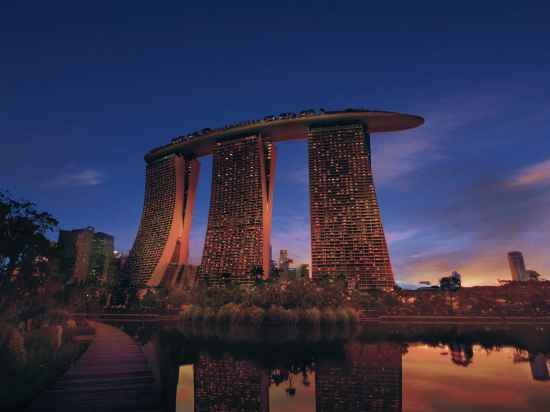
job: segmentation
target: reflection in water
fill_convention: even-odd
[[[548,359],[545,355],[541,354],[535,355],[530,355],[530,364],[532,376],[534,380],[542,381],[546,381],[550,380],[549,372],[548,367]]]
[[[510,330],[479,329],[474,333],[462,330],[431,330],[427,332],[411,327],[406,337],[400,329],[370,330],[362,336],[327,342],[264,343],[192,338],[168,327],[153,334],[143,349],[151,363],[161,396],[164,411],[195,412],[255,411],[284,412],[427,411],[527,411],[531,412],[547,410],[550,399],[549,353],[550,343],[550,329],[543,328],[521,329],[515,333]],[[135,336],[149,336],[137,330],[127,329]]]
[[[466,367],[472,363],[473,357],[473,348],[471,344],[454,343],[450,343],[449,346],[451,353],[453,363],[460,366]]]
[[[195,412],[264,411],[268,411],[268,393],[269,381],[267,372],[255,365],[252,361],[235,359],[232,355],[225,353],[220,359],[203,352],[198,357],[194,370]]]
[[[402,364],[401,345],[393,343],[362,344],[354,341],[346,346],[346,362],[342,363],[321,359],[318,366],[316,383],[317,393],[316,403],[318,412],[371,411],[401,411],[402,375]]]
[[[177,386],[176,399],[176,411],[194,411],[194,394],[193,375],[194,377],[193,369],[193,365],[182,365],[179,369],[179,373]]]
[[[214,356],[206,352],[200,352],[193,366],[187,365],[180,367],[176,406],[178,412],[188,411],[203,412],[255,411],[262,412],[294,411],[298,412],[401,411],[402,375],[402,345],[395,343],[385,343],[365,344],[354,342],[345,346],[345,359],[320,358],[317,363],[298,367],[268,369],[261,367],[252,360],[237,359],[227,352],[220,356]]]

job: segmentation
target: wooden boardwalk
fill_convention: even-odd
[[[160,410],[153,389],[154,378],[141,349],[133,339],[121,330],[106,324],[95,322],[89,322],[96,330],[96,337],[88,349],[63,377],[34,401],[30,406],[29,411],[75,411],[79,412],[92,411],[149,411]]]

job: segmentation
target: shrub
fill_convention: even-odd
[[[345,307],[344,309],[347,313],[350,323],[350,324],[354,325],[358,323],[359,321],[359,314],[357,310],[351,307]]]
[[[290,315],[289,311],[277,305],[272,305],[267,312],[267,318],[271,323],[276,324],[288,324],[291,322]]]
[[[238,305],[232,303],[228,303],[224,305],[219,309],[219,310],[216,317],[216,321],[218,325],[229,325],[232,319],[235,315],[235,313],[238,309]]]
[[[349,317],[348,312],[343,308],[339,308],[334,311],[335,317],[335,322],[340,326],[348,325],[350,320]]]
[[[184,308],[182,311],[180,316],[181,320],[185,321],[186,322],[190,322],[192,319],[192,314],[194,309],[194,305],[190,305],[185,307]]]
[[[207,324],[210,324],[215,323],[216,319],[217,312],[215,309],[211,308],[203,308],[203,322]]]
[[[299,314],[301,315],[300,319],[303,324],[309,327],[317,327],[320,325],[321,319],[321,313],[319,309],[315,307],[304,310]]]
[[[194,323],[198,323],[202,321],[203,319],[203,308],[198,306],[191,306],[191,312],[190,317],[192,322]]]
[[[335,311],[331,308],[330,307],[322,310],[321,315],[321,323],[324,325],[328,326],[332,325],[336,323],[336,316]]]
[[[266,315],[265,310],[259,307],[255,306],[252,306],[247,308],[246,315],[247,315],[245,321],[250,325],[256,327],[260,327],[263,323],[264,319]]]
[[[27,360],[27,351],[25,345],[25,340],[22,334],[17,329],[7,325],[8,324],[0,324],[0,352],[4,355],[17,366],[21,366],[25,364]]]

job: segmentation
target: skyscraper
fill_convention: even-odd
[[[374,288],[388,290],[394,287],[394,279],[374,186],[371,162],[370,137],[366,126],[362,123],[356,122],[348,124],[311,125],[309,135],[309,172],[311,223],[311,254],[313,279],[328,277],[335,278],[340,275],[345,275],[348,280],[357,283],[360,289]]]
[[[223,278],[229,278],[241,284],[251,284],[259,270],[267,277],[270,271],[270,241],[274,171],[275,167],[275,150],[271,142],[265,140],[260,136],[255,135],[223,143],[219,143],[214,147],[213,162],[212,187],[207,232],[200,271],[202,279],[207,278],[210,285],[220,284]]]
[[[280,250],[279,263],[279,267],[280,271],[285,272],[287,272],[289,268],[288,250],[285,249],[281,249],[283,250]]]
[[[101,282],[106,281],[111,269],[111,264],[113,260],[114,252],[114,239],[112,235],[100,232],[96,232],[93,237],[91,247],[92,249],[90,263],[90,277],[96,281]]]
[[[173,278],[187,262],[189,250],[189,237],[199,169],[198,160],[172,154],[151,162],[147,166],[146,172],[145,195],[142,217],[136,238],[127,261],[127,269],[136,284],[146,284],[150,286],[159,286],[166,276]]]
[[[527,279],[526,268],[523,256],[520,251],[513,251],[508,253],[508,261],[511,273],[512,281],[525,281],[529,279]]]
[[[100,282],[105,280],[108,275],[114,251],[114,239],[111,235],[100,232],[96,232],[92,226],[87,228],[71,230],[60,230],[58,244],[58,248],[60,252],[60,267],[63,272],[78,282],[82,282],[89,280]]]

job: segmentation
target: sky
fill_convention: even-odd
[[[523,250],[528,267],[550,276],[550,2],[540,1],[463,2],[416,2],[314,1],[243,2],[133,1],[55,2],[3,0],[0,7],[0,188],[55,215],[63,229],[91,226],[114,235],[117,250],[129,251],[139,223],[144,193],[144,154],[174,137],[203,128],[309,108],[342,109],[355,106],[423,115],[426,125],[410,131],[373,135],[373,164],[376,187],[396,278],[402,282],[433,281],[455,269],[462,273],[465,285],[491,284],[510,277],[505,254],[510,250]],[[297,263],[310,262],[309,211],[306,141],[279,143],[274,201],[272,243],[274,254],[284,247]],[[199,264],[206,227],[210,192],[211,158],[201,158],[201,173],[192,231],[191,262]]]

